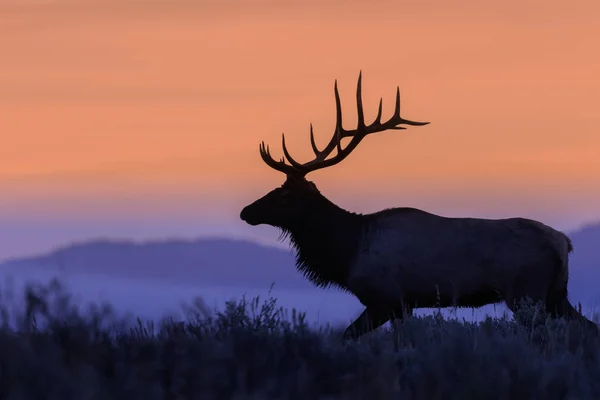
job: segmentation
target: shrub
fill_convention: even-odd
[[[71,298],[56,281],[47,286],[28,286],[24,294],[25,306],[18,310],[9,310],[5,299],[0,314],[0,397],[4,399],[197,399],[462,399],[475,398],[498,399],[583,399],[600,398],[600,366],[597,340],[584,337],[576,324],[549,319],[532,304],[526,304],[514,318],[489,318],[479,323],[442,318],[441,314],[409,319],[369,334],[355,342],[343,343],[341,328],[308,326],[303,313],[279,309],[275,298],[229,301],[222,312],[210,312],[200,300],[187,309],[187,321],[163,320],[159,325],[117,316],[109,306],[92,306],[83,313],[74,306]]]

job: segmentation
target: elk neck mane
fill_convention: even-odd
[[[322,195],[323,201],[311,210],[310,215],[306,215],[299,223],[289,227],[280,227],[280,240],[289,239],[290,244],[295,252],[297,269],[310,281],[318,287],[326,288],[332,286],[347,290],[346,283],[349,269],[363,245],[362,240],[364,233],[369,229],[370,216],[348,211],[338,206]]]

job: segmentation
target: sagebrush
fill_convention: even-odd
[[[109,305],[93,306],[83,313],[56,281],[46,286],[27,286],[22,309],[10,309],[5,299],[0,311],[0,398],[7,399],[373,399],[600,399],[600,365],[597,339],[586,337],[578,324],[549,318],[532,303],[513,318],[489,318],[480,323],[443,318],[439,312],[433,316],[409,318],[404,322],[385,327],[355,342],[342,342],[342,331],[334,327],[317,327],[308,325],[302,312],[282,310],[274,298],[231,301],[220,312],[206,309],[201,302],[187,310],[188,319],[184,321],[164,320],[160,325],[116,316]]]

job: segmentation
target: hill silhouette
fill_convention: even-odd
[[[579,298],[582,303],[596,302],[600,307],[600,223],[588,225],[569,235],[573,241],[574,247],[574,251],[571,257],[569,287],[570,297]]]
[[[249,241],[217,238],[213,239],[182,240],[178,239],[138,242],[131,241],[97,240],[68,245],[42,255],[8,260],[2,264],[3,270],[17,272],[24,269],[39,268],[74,273],[98,274],[110,277],[149,280],[158,280],[163,283],[174,283],[222,285],[239,285],[256,288],[269,287],[273,281],[280,288],[304,288],[310,286],[294,268],[294,255],[288,250],[260,245]]]
[[[190,240],[176,239],[138,242],[134,241],[95,240],[68,245],[45,254],[8,260],[1,265],[5,271],[38,268],[67,271],[71,273],[100,274],[108,277],[125,278],[177,283],[212,285],[234,285],[252,288],[268,288],[273,281],[279,289],[289,288],[300,289],[312,287],[294,267],[294,254],[288,250],[258,244],[250,241],[220,238]],[[600,302],[600,223],[595,223],[569,234],[572,239],[575,249],[571,259],[569,290],[571,299],[587,304]]]

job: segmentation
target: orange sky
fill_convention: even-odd
[[[426,1],[308,0],[0,0],[0,216],[60,216],[77,218],[123,215],[135,218],[164,213],[212,217],[236,225],[240,208],[280,183],[284,177],[262,164],[256,147],[261,140],[269,142],[275,156],[281,156],[280,135],[285,130],[291,151],[301,159],[311,156],[307,126],[313,121],[320,146],[330,137],[334,122],[333,79],[338,78],[347,127],[355,123],[354,92],[358,71],[362,69],[367,118],[375,117],[378,98],[384,96],[384,116],[391,115],[396,84],[401,88],[403,117],[431,121],[431,125],[369,136],[344,163],[311,176],[325,194],[340,205],[362,212],[395,205],[416,206],[447,215],[502,216],[518,214],[569,227],[600,217],[600,111],[600,51],[600,3],[594,0],[576,2],[515,0],[498,2],[430,0]]]

